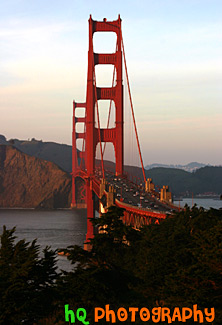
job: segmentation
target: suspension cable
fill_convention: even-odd
[[[103,178],[105,178],[104,167],[103,157],[103,153],[101,139],[100,121],[99,117],[98,102],[97,96],[96,81],[95,69],[94,60],[94,51],[93,54],[93,71],[94,87],[96,103],[97,118],[98,124],[98,128],[99,138],[100,148],[101,160],[102,170]]]
[[[124,46],[122,34],[121,28],[120,30],[121,39],[123,52],[124,63],[126,75],[128,90],[130,102],[132,115],[133,119],[134,127],[136,136],[137,144],[139,152],[139,154],[142,170],[144,181],[145,182],[146,182],[146,178],[145,173],[142,156],[140,147],[138,135],[135,119],[134,113],[132,100],[130,88],[128,75],[126,62]]]
[[[109,111],[108,115],[107,128],[108,130],[109,126],[109,125],[111,113],[112,100],[110,99]],[[114,87],[115,73],[115,64],[113,70],[112,86],[113,87]],[[106,146],[106,142],[105,141],[103,151],[103,156],[105,151]],[[116,52],[118,47],[118,42],[116,42]]]
[[[86,129],[86,125],[84,122],[84,136],[82,146],[82,153],[85,151],[85,141]],[[83,154],[82,154],[80,160],[80,168],[84,167],[83,166]]]

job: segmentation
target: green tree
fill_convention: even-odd
[[[93,307],[102,307],[106,304],[110,304],[110,308],[115,309],[132,306],[153,308],[159,306],[163,306],[171,308],[178,307],[191,307],[196,303],[200,309],[214,307],[216,311],[216,319],[213,324],[222,324],[221,296],[222,288],[221,277],[222,227],[221,223],[222,211],[211,209],[209,212],[195,206],[191,209],[187,208],[173,217],[169,217],[159,225],[153,224],[143,227],[138,231],[129,226],[123,224],[121,218],[124,210],[113,207],[93,223],[101,230],[91,241],[92,249],[88,252],[77,246],[66,249],[70,254],[69,258],[74,266],[74,270],[70,272],[65,272],[58,286],[62,296],[62,301],[70,304],[70,308],[75,310],[80,307],[84,307],[90,313],[89,318],[93,320]],[[136,319],[136,324],[141,324],[140,319]],[[193,324],[192,320],[186,323]]]
[[[59,285],[59,290],[63,296],[63,300],[70,304],[70,308],[76,309],[84,306],[88,313],[89,319],[93,320],[93,308],[97,306],[103,306],[109,303],[111,308],[122,306],[129,306],[135,301],[136,293],[135,289],[137,280],[128,266],[131,248],[130,242],[138,237],[138,232],[131,227],[124,225],[121,220],[123,213],[123,209],[112,207],[104,214],[99,218],[92,222],[100,229],[98,234],[91,240],[92,249],[88,252],[77,246],[68,247],[67,251],[71,255],[68,257],[74,266],[73,272],[64,272],[64,276]]]
[[[56,272],[56,261],[55,252],[46,247],[43,251],[43,257],[39,258],[39,246],[37,245],[35,240],[31,243],[21,240],[16,243],[15,242],[16,237],[14,236],[15,228],[8,231],[4,225],[1,237],[0,260],[0,324],[32,324],[38,320],[50,314],[53,310],[53,305],[55,289],[55,281],[59,275]]]
[[[222,211],[216,210],[205,211],[203,208],[198,209],[195,205],[192,209],[188,208],[174,216],[167,219],[159,225],[152,225],[141,230],[141,240],[138,244],[138,249],[137,260],[132,271],[144,282],[140,292],[143,297],[150,301],[150,306],[161,305],[171,308],[176,306],[183,307],[191,307],[196,303],[200,309],[214,307],[216,311],[216,319],[214,324],[222,324],[222,312],[221,308],[222,294],[222,282],[221,278],[222,264]],[[152,295],[149,294],[153,288]],[[190,324],[194,324],[191,320]]]

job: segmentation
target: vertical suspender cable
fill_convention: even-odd
[[[86,129],[86,125],[84,122],[84,136],[82,146],[82,153],[85,151],[85,141]],[[82,154],[80,160],[80,168],[82,168],[83,160],[83,156],[82,158],[83,154]]]
[[[101,160],[102,170],[103,178],[105,178],[104,170],[103,153],[101,139],[100,122],[99,116],[98,103],[97,95],[96,82],[95,68],[94,61],[94,52],[93,55],[93,70],[94,86],[95,93],[96,105],[97,116],[98,124],[98,128],[99,138],[100,148]]]
[[[123,40],[122,36],[122,32],[120,30],[121,34],[121,38],[123,53],[124,62],[126,74],[127,83],[129,95],[131,108],[133,120],[135,132],[136,136],[137,144],[139,152],[139,154],[142,170],[144,181],[145,182],[146,182],[146,178],[145,173],[143,162],[140,146],[139,141],[137,130],[135,119],[133,107],[131,93],[129,83],[128,73],[127,70],[125,54]]]
[[[111,108],[112,100],[110,99],[109,111],[108,115],[107,128],[108,130],[110,120],[111,112]],[[114,87],[115,73],[115,66],[114,64],[113,74],[112,83],[112,87]],[[106,146],[106,142],[105,142],[103,150],[103,156],[105,151]],[[116,52],[117,50],[117,41],[116,43]]]

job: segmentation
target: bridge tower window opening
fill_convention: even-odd
[[[113,128],[115,127],[116,109],[114,101],[106,100],[98,100],[98,107],[100,123],[100,128]],[[98,128],[98,122],[96,108],[95,109],[95,127]]]
[[[85,117],[86,113],[86,109],[81,107],[82,108],[78,107],[75,109],[75,117]]]
[[[111,87],[116,85],[116,71],[115,66],[114,66],[110,64],[98,64],[95,66],[95,70],[96,82],[97,87]]]
[[[106,145],[106,149],[105,149],[103,158],[104,160],[104,168],[109,171],[115,173],[116,165],[116,158],[114,144],[111,142],[102,142],[102,146]],[[96,158],[99,162],[98,163],[98,167],[102,166],[101,165],[100,163],[101,157],[99,145],[99,142],[96,147]]]
[[[84,133],[85,131],[85,123],[79,122],[77,124],[76,122],[75,129],[77,133]]]
[[[115,32],[95,32],[93,36],[93,47],[94,53],[114,53],[116,50],[117,36]]]
[[[76,142],[76,147],[79,151],[83,152],[85,151],[85,145],[84,144],[85,140],[83,139],[77,139]],[[82,150],[83,148],[83,151]]]

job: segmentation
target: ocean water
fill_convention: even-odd
[[[218,209],[222,208],[222,200],[211,198],[185,198],[181,201],[180,202],[180,206],[182,207],[186,205],[184,204],[188,204],[188,206],[192,207],[192,204],[197,204],[198,207],[202,207],[208,209],[213,208]],[[175,201],[175,204],[178,205],[179,205],[179,201]]]
[[[71,245],[78,245],[83,246],[87,230],[86,217],[86,210],[55,210],[45,211],[41,210],[13,209],[8,209],[6,210],[0,209],[0,234],[2,233],[3,225],[6,225],[7,229],[10,229],[16,226],[16,230],[15,234],[18,240],[23,239],[29,242],[37,238],[37,244],[39,244],[42,249],[49,245],[54,250],[60,248],[65,248]],[[58,256],[57,263],[59,269],[71,270],[72,266],[65,256]]]

